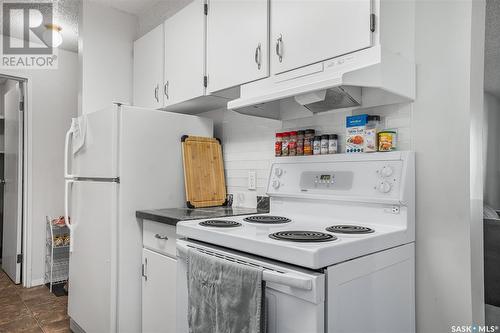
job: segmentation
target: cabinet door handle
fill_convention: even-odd
[[[276,53],[279,59],[280,64],[282,62],[283,54],[283,41],[282,34],[280,34],[277,39],[276,44]]]
[[[161,240],[168,240],[168,237],[165,235],[155,234],[155,235],[154,237]]]
[[[169,98],[169,81],[165,81],[167,82],[164,85],[164,94],[168,100]]]
[[[159,85],[157,84],[154,90],[154,97],[157,102],[159,102]]]
[[[261,69],[261,43],[259,43],[255,51],[255,61],[259,70]]]
[[[147,258],[145,258],[145,262],[142,265],[142,275],[144,278],[146,282],[147,280]]]

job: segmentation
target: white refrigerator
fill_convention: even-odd
[[[74,331],[95,332],[131,332],[136,333],[141,331],[141,282],[142,226],[135,216],[136,210],[169,207],[181,207],[185,205],[185,196],[181,144],[182,135],[213,136],[213,125],[211,120],[200,117],[120,105],[116,104],[108,109],[97,111],[79,118],[66,135],[65,170],[66,183],[65,194],[66,221],[70,220],[71,246],[70,251],[68,312],[71,319],[71,326]]]

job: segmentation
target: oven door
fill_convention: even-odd
[[[266,299],[266,309],[267,333],[325,333],[325,327],[325,278],[324,274],[284,264],[242,253],[192,241],[177,240],[177,333],[185,333],[189,331],[187,318],[188,308],[187,274],[186,255],[189,248],[198,250],[206,254],[212,255],[232,261],[236,261],[261,266],[263,270],[263,279],[266,283],[265,295]]]

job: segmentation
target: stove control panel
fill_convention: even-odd
[[[380,153],[352,155],[339,155],[311,157],[298,158],[294,160],[283,158],[277,158],[273,164],[268,184],[267,193],[272,196],[301,197],[319,197],[343,200],[350,200],[349,197],[358,200],[381,201],[394,200],[394,202],[404,202],[406,197],[404,184],[413,178],[413,154],[409,152],[396,152],[392,153]]]
[[[312,172],[306,171],[301,173],[300,180],[300,187],[302,190],[315,189],[323,189],[348,190],[352,187],[353,175],[352,171],[318,171]]]

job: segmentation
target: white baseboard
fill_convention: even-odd
[[[85,333],[85,332],[74,320],[70,318],[70,330],[74,333]]]
[[[44,284],[44,279],[42,278],[38,279],[31,280],[31,284],[29,286],[25,286],[29,288],[31,287],[34,287],[39,286]]]

